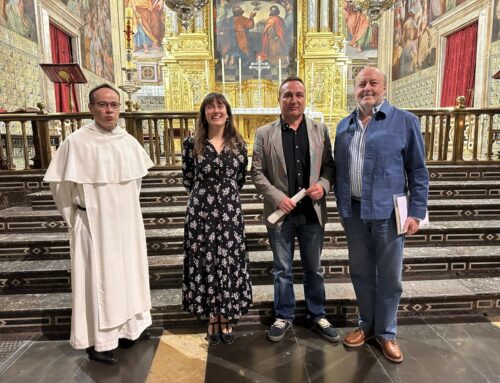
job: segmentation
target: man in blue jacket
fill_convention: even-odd
[[[356,76],[354,92],[358,107],[337,126],[334,153],[336,172],[335,191],[339,214],[342,220],[348,242],[350,272],[359,307],[359,328],[346,336],[343,343],[348,347],[362,346],[367,339],[376,337],[386,358],[397,363],[403,361],[403,355],[396,341],[397,312],[402,290],[402,268],[404,235],[397,235],[393,195],[407,193],[409,197],[408,217],[404,224],[406,235],[413,235],[419,229],[419,221],[425,217],[429,182],[424,153],[424,145],[417,116],[396,108],[385,101],[386,87],[386,76],[376,67],[366,67]]]

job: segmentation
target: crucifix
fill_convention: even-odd
[[[258,103],[259,103],[258,107],[262,108],[262,92],[261,73],[263,70],[270,69],[270,66],[268,62],[263,62],[261,59],[261,55],[257,56],[257,62],[252,62],[249,67],[249,69],[253,69],[257,70],[258,76]]]

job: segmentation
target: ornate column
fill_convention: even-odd
[[[204,31],[204,18],[203,13],[202,11],[198,11],[195,17],[194,22],[194,27],[195,33],[203,33]]]
[[[344,41],[345,37],[342,32],[342,18],[339,7],[341,0],[335,1],[336,7],[331,11],[329,0],[321,0],[319,32],[316,23],[317,1],[307,0],[307,14],[305,20],[307,20],[307,29],[304,33],[300,33],[298,39],[303,41],[298,43],[299,49],[298,53],[304,69],[302,78],[305,82],[308,94],[307,99],[307,106],[313,107],[315,111],[323,113],[325,122],[331,127],[330,134],[334,136],[334,128],[339,120],[347,114],[347,70],[350,60],[345,54]],[[333,22],[331,26],[329,12],[333,12]]]
[[[320,32],[327,32],[331,31],[329,20],[330,18],[330,0],[319,0],[321,1],[320,6]]]
[[[332,30],[334,33],[339,33],[340,31],[340,25],[339,21],[340,17],[339,13],[341,12],[341,8],[339,8],[339,0],[333,0],[333,6],[332,17],[333,21]]]
[[[317,31],[317,18],[318,0],[306,0],[307,2],[307,31],[313,31],[313,32]]]
[[[179,32],[179,26],[176,13],[170,11],[169,23],[166,23],[166,31],[163,45],[164,49],[164,56],[160,65],[163,75],[165,107],[169,111],[194,111],[198,108],[209,89],[213,89],[212,83],[213,79],[214,65],[212,54],[212,42],[208,32],[212,11],[212,7],[205,7],[202,11],[198,12],[187,32],[183,30]]]

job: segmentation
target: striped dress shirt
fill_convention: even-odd
[[[349,170],[350,182],[351,196],[360,199],[362,195],[362,181],[365,147],[366,128],[368,127],[369,123],[364,127],[360,119],[360,113],[358,107],[355,112],[356,116],[356,128],[349,147]],[[383,101],[382,103],[373,108],[373,115],[379,111],[383,104]]]

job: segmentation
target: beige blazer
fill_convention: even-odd
[[[254,140],[251,171],[252,180],[257,190],[264,198],[264,204],[263,221],[269,227],[279,227],[285,218],[283,216],[276,224],[272,224],[267,221],[267,217],[276,210],[281,200],[288,195],[288,184],[285,160],[282,144],[282,132],[279,119],[269,124],[258,128]],[[309,143],[310,163],[310,178],[309,185],[319,183],[325,191],[325,196],[321,199],[312,203],[317,215],[320,223],[324,226],[327,220],[326,195],[330,190],[334,180],[335,172],[328,129],[324,124],[306,118],[306,123]]]

